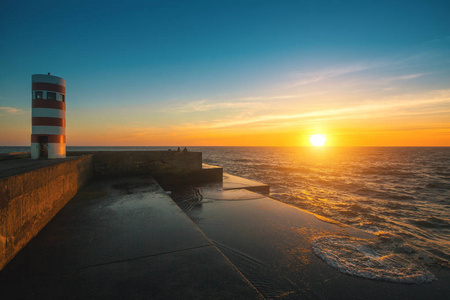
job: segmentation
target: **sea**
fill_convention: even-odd
[[[222,166],[227,173],[266,183],[271,187],[270,197],[314,214],[322,220],[344,226],[356,228],[372,234],[375,238],[369,240],[350,237],[317,237],[312,246],[315,253],[329,264],[345,273],[370,278],[399,282],[418,283],[436,280],[426,266],[437,265],[450,269],[450,147],[187,147],[188,151],[199,151],[203,153],[203,163]],[[175,149],[178,147],[68,147],[67,151],[131,151]],[[29,151],[29,147],[0,147],[0,153]]]

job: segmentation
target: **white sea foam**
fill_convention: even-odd
[[[392,235],[380,234],[378,238],[370,239],[362,239],[345,236],[325,236],[316,238],[313,242],[312,246],[314,253],[325,261],[326,263],[344,273],[369,279],[382,280],[400,283],[421,283],[430,282],[436,279],[434,275],[422,264],[415,260],[410,259],[406,256],[415,251],[411,246],[407,245],[401,237]]]

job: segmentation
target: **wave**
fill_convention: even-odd
[[[410,177],[414,177],[416,176],[413,172],[400,170],[393,167],[372,167],[370,168],[364,168],[359,171],[359,174],[366,175],[372,175],[389,176]]]
[[[240,158],[242,159],[233,159],[234,162],[252,162],[253,164],[254,160],[250,159],[244,159]]]
[[[277,171],[284,173],[298,173],[296,172],[303,173],[309,173],[313,172],[309,169],[302,167],[292,167],[280,166],[271,167]]]
[[[450,228],[450,222],[436,217],[430,217],[425,220],[415,220],[410,222],[421,227],[430,228]]]
[[[426,188],[431,189],[441,189],[446,190],[450,189],[450,184],[443,182],[437,181],[433,181],[435,182],[431,182],[426,185]]]
[[[381,190],[377,190],[366,187],[363,187],[356,190],[356,193],[362,196],[368,196],[380,199],[390,199],[395,200],[406,201],[415,200],[415,197],[411,195],[405,193],[399,192],[393,192]]]

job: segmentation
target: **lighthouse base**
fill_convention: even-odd
[[[64,143],[47,143],[44,141],[37,143],[31,143],[31,158],[33,159],[46,158],[50,159],[61,158],[65,158],[66,156],[66,144]]]

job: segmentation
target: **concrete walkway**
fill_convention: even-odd
[[[77,159],[78,157],[75,156],[71,157],[62,158],[54,159],[38,159],[24,158],[16,159],[0,160],[0,179],[21,174],[32,171],[33,170],[42,168],[61,163],[67,161]]]
[[[278,299],[450,299],[450,270],[436,266],[430,270],[438,279],[430,283],[416,284],[406,284],[367,279],[344,274],[328,265],[313,253],[311,244],[316,237],[331,235],[353,237],[363,239],[375,239],[374,235],[349,227],[342,227],[320,220],[314,215],[243,188],[227,190],[225,182],[223,186],[211,184],[200,187],[204,197],[200,205],[193,206],[187,213],[190,217],[208,237],[261,293],[267,299]]]
[[[28,298],[57,299],[261,299],[261,295],[211,242],[161,188],[152,178],[125,178],[113,180],[94,182],[80,191],[32,241],[0,272],[0,299]]]

